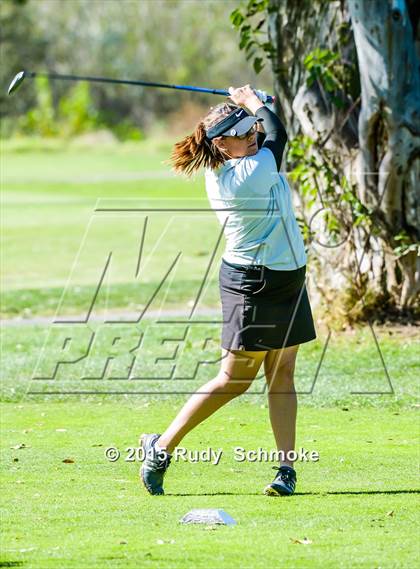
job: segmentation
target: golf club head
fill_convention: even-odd
[[[8,94],[10,95],[19,88],[19,87],[23,81],[26,75],[25,71],[22,71],[15,75],[15,76],[9,86],[8,90]]]

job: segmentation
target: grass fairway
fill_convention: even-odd
[[[136,446],[138,432],[163,429],[174,409],[170,402],[150,405],[126,402],[109,404],[37,403],[7,404],[2,407],[3,483],[3,562],[16,563],[28,568],[131,567],[218,568],[283,566],[297,568],[324,567],[332,568],[414,568],[418,560],[417,476],[413,453],[416,420],[414,411],[396,412],[377,409],[302,408],[298,422],[298,446],[320,452],[320,462],[298,463],[298,491],[292,498],[268,498],[260,493],[272,476],[271,463],[236,462],[232,448],[238,444],[246,449],[274,448],[266,410],[236,400],[187,437],[184,442],[188,449],[221,448],[224,452],[219,464],[177,462],[170,466],[166,480],[166,497],[148,496],[137,479],[138,463],[125,461],[124,448]],[[238,521],[238,526],[213,528],[179,525],[179,518],[192,508],[223,508]],[[104,449],[110,446],[117,446],[123,454],[118,462],[110,463],[104,458]],[[9,448],[22,443],[27,447],[17,450]],[[305,538],[312,543],[293,543]]]
[[[223,241],[216,246],[219,226],[215,216],[150,217],[143,252],[152,259],[139,283],[134,277],[144,219],[138,214],[109,217],[94,212],[98,200],[140,200],[143,205],[176,201],[185,206],[205,197],[202,179],[187,182],[170,176],[162,163],[169,155],[170,141],[89,148],[55,142],[21,140],[5,144],[2,155],[2,315],[25,318],[2,328],[0,409],[2,434],[1,441],[2,527],[0,567],[49,568],[260,568],[322,568],[410,569],[419,566],[417,449],[419,430],[418,413],[419,335],[415,328],[367,327],[343,334],[318,330],[318,339],[300,347],[295,375],[299,402],[297,447],[319,452],[319,462],[297,462],[298,492],[291,498],[268,498],[261,493],[273,476],[270,462],[235,461],[233,447],[274,450],[262,377],[255,381],[249,393],[231,403],[192,432],[182,443],[188,450],[223,449],[220,464],[173,462],[166,478],[166,497],[150,497],[138,481],[139,463],[127,461],[126,448],[137,446],[140,433],[162,431],[191,392],[218,372],[220,319],[202,316],[185,333],[185,325],[167,314],[165,326],[156,327],[148,314],[139,324],[110,324],[104,327],[99,319],[64,329],[74,332],[74,356],[84,356],[89,333],[98,332],[88,358],[74,358],[56,379],[35,382],[32,378],[41,353],[46,371],[56,364],[62,328],[48,325],[63,299],[58,315],[85,315],[109,252],[114,257],[92,313],[96,317],[107,308],[116,319],[119,313],[140,314],[177,252],[183,251],[164,307],[181,307],[185,313],[195,299],[211,253],[215,251],[216,268]],[[178,520],[192,508],[222,508],[238,522],[234,527],[182,526]],[[197,307],[220,309],[216,271],[207,274],[207,286]],[[142,381],[124,380],[128,354],[147,330],[148,335],[136,355]],[[103,454],[107,447],[118,447],[122,457],[111,464]],[[113,360],[107,371],[119,380],[100,375],[111,352]],[[115,347],[113,333],[123,340]],[[206,365],[197,367],[201,357]]]
[[[185,213],[185,208],[209,209],[202,176],[190,180],[172,175],[169,165],[163,163],[170,156],[171,140],[162,144],[147,142],[90,148],[39,141],[37,145],[23,141],[19,144],[10,142],[3,143],[1,176],[2,198],[2,237],[3,263],[1,312],[6,317],[55,313],[64,288],[70,296],[62,304],[61,313],[83,312],[91,299],[110,253],[112,257],[104,285],[108,287],[108,307],[131,311],[148,301],[179,253],[180,257],[171,273],[171,290],[167,304],[183,305],[197,294],[211,256],[215,251],[216,259],[212,266],[216,272],[224,243],[218,240],[221,228],[214,213],[210,211]],[[215,294],[203,300],[205,305],[214,306],[217,300]],[[138,208],[135,212],[107,211],[111,208]],[[140,273],[136,277],[136,268],[142,242]],[[216,284],[217,274],[207,276],[207,281]],[[148,210],[167,208],[163,213]],[[97,207],[106,208],[106,212],[98,212]]]
[[[144,390],[153,385],[156,395],[34,395],[29,379],[47,331],[40,326],[11,326],[4,329],[4,350],[1,415],[2,425],[2,562],[7,566],[60,569],[86,567],[222,568],[278,566],[279,560],[288,568],[413,568],[419,560],[418,542],[415,537],[418,526],[418,487],[416,452],[419,430],[416,391],[418,339],[400,330],[376,330],[395,393],[354,395],[351,391],[387,390],[368,327],[351,334],[336,334],[328,350],[313,393],[299,396],[297,447],[320,453],[319,462],[297,462],[298,488],[292,498],[270,498],[261,494],[264,487],[272,478],[271,462],[235,461],[234,448],[274,450],[265,395],[259,392],[235,400],[186,437],[183,443],[188,450],[223,449],[220,464],[174,462],[167,473],[165,497],[150,497],[138,481],[138,463],[128,461],[127,447],[136,447],[139,433],[162,431],[187,396],[174,394],[161,397],[158,392],[168,387],[168,380],[141,383]],[[238,521],[235,527],[181,526],[178,519],[192,508],[222,508]],[[296,377],[297,389],[309,387],[323,347],[320,339],[300,347]],[[70,376],[53,387],[82,389],[87,382]],[[103,453],[107,447],[118,447],[122,457],[115,463],[108,462]],[[193,369],[197,348],[189,344],[183,363]],[[128,390],[128,383],[118,380],[106,385]],[[206,379],[202,377],[189,386],[194,388]],[[203,325],[201,336],[208,336]]]

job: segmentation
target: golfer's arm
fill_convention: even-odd
[[[283,124],[276,114],[271,111],[266,107],[260,107],[255,113],[256,116],[263,119],[263,126],[265,133],[265,138],[263,143],[262,141],[262,146],[270,149],[275,157],[277,169],[280,170],[283,155],[286,143],[287,143],[287,134]],[[261,142],[261,133],[258,133],[258,141],[259,147]]]
[[[265,140],[266,136],[264,132],[258,131],[256,137],[257,135],[257,142],[258,148],[261,148]]]

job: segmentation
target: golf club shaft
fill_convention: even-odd
[[[229,96],[229,92],[227,90],[206,88],[202,87],[179,85],[152,82],[129,80],[114,79],[101,77],[83,76],[52,73],[48,73],[26,72],[25,75],[32,78],[37,77],[45,77],[51,79],[74,81],[82,81],[106,83],[117,84],[123,84],[149,87],[173,89],[207,93],[225,96]],[[267,102],[271,103],[274,99],[270,96],[267,96]]]

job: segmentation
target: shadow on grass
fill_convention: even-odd
[[[391,494],[389,495],[398,494],[420,494],[420,490],[367,490],[365,491],[343,491],[299,492],[295,492],[293,496],[303,496],[307,495],[312,496],[339,495],[358,495]],[[245,496],[260,496],[264,494],[261,492],[209,492],[207,493],[165,493],[165,496],[181,497],[208,496],[221,496],[225,495],[238,496],[240,495]]]

